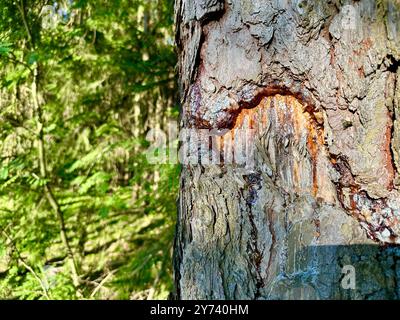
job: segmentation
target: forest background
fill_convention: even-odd
[[[0,256],[0,299],[166,299],[172,290],[172,251],[178,187],[179,166],[171,164],[151,165],[146,160],[145,151],[149,145],[145,135],[152,128],[163,129],[170,120],[177,120],[178,115],[173,32],[173,0],[76,0],[56,1],[34,0],[0,0]]]

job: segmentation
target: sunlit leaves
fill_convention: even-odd
[[[12,44],[10,43],[0,43],[0,56],[4,55],[8,56],[7,55],[11,50],[11,48]]]
[[[6,180],[8,177],[9,172],[7,167],[3,167],[1,168],[0,169],[0,180]]]
[[[2,79],[2,86],[7,88],[10,89],[16,86],[18,83],[27,79],[30,73],[29,69],[23,66],[19,65],[12,71],[8,72],[6,76]]]

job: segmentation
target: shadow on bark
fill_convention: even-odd
[[[289,253],[285,271],[281,273],[270,283],[266,284],[261,295],[269,299],[392,299],[400,299],[400,285],[399,281],[400,273],[400,247],[384,247],[376,245],[352,245],[344,246],[327,245],[325,246],[310,246],[296,252],[291,260]]]

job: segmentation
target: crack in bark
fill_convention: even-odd
[[[394,85],[393,83],[394,89],[393,88],[394,93],[392,103],[393,104],[393,110],[389,110],[391,119],[390,138],[389,146],[389,150],[391,157],[391,163],[393,168],[395,172],[394,174],[393,187],[395,187],[395,182],[394,180],[396,179],[395,175],[400,173],[395,161],[393,142],[395,132],[395,128],[394,124],[396,119],[396,112],[394,108],[396,108],[396,93],[398,89],[398,77],[400,77],[399,71],[400,69],[400,60],[396,60],[393,56],[389,56],[390,61],[391,59],[391,64],[388,68],[387,70],[392,73],[394,74]]]
[[[217,123],[215,128],[210,122],[205,120],[199,112],[190,115],[191,120],[190,123],[194,128],[201,129],[214,129],[221,130],[234,128],[237,118],[243,110],[256,108],[264,98],[272,97],[277,95],[293,97],[301,103],[304,108],[304,111],[308,113],[319,129],[323,129],[323,122],[321,112],[316,109],[314,100],[309,93],[304,90],[295,90],[286,86],[275,82],[266,87],[259,87],[256,91],[251,93],[250,98],[244,97],[244,93],[242,93],[242,97],[233,105],[226,110],[226,114],[223,120]],[[200,106],[202,97],[200,91],[200,85],[196,83],[191,87],[195,105]],[[199,111],[199,106],[195,109]]]
[[[268,228],[271,235],[271,239],[270,250],[269,248],[270,255],[268,261],[266,272],[266,279],[268,280],[269,277],[272,277],[271,267],[272,263],[275,258],[276,254],[276,248],[275,250],[276,242],[276,236],[275,231],[273,226],[274,218],[274,212],[272,208],[271,207],[267,209],[267,214],[266,214],[268,221]]]
[[[246,184],[248,195],[245,197],[246,201],[246,205],[248,209],[248,213],[249,221],[251,225],[251,243],[249,243],[248,248],[250,252],[250,257],[251,261],[255,268],[256,274],[256,290],[254,298],[256,299],[260,297],[260,291],[265,285],[264,280],[262,276],[261,266],[263,255],[258,247],[258,230],[256,224],[254,220],[255,219],[254,215],[252,211],[252,207],[257,197],[257,192],[261,187],[261,180],[260,174],[251,174],[244,177],[247,184]]]

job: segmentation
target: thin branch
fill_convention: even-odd
[[[93,298],[95,295],[104,285],[116,271],[117,270],[112,270],[114,271],[109,272],[106,276],[98,285],[93,291],[90,296],[90,298]]]
[[[19,60],[15,57],[14,53],[10,52],[10,55],[12,56],[5,56],[5,58],[15,63],[16,64],[22,65],[23,66],[28,69],[32,74],[33,72],[33,71],[29,65],[24,62]]]
[[[37,87],[38,81],[38,66],[35,62],[33,66],[33,80],[31,86],[32,101],[34,108],[38,115],[37,117],[38,135],[38,149],[39,163],[41,178],[46,181],[44,187],[45,194],[50,205],[56,214],[57,216],[60,228],[60,233],[62,242],[66,249],[70,264],[72,273],[72,279],[75,287],[77,288],[80,283],[78,269],[74,255],[68,239],[65,222],[64,215],[59,204],[52,191],[52,189],[49,183],[48,175],[46,165],[46,155],[44,145],[44,141],[43,124],[41,118],[41,110],[38,95],[38,91]],[[33,50],[35,49],[35,45],[33,39],[31,31],[27,22],[25,6],[24,5],[24,0],[20,0],[19,5],[17,2],[17,5],[21,14],[31,48]]]
[[[40,286],[46,299],[51,300],[47,289],[39,275],[37,274],[31,266],[30,267],[26,261],[25,261],[13,240],[4,229],[1,229],[1,233],[8,239],[16,254],[18,259],[21,263],[33,276],[36,279]]]
[[[37,111],[37,129],[38,141],[37,139],[38,157],[41,178],[45,181],[44,188],[45,194],[51,207],[56,214],[59,223],[61,240],[67,252],[72,273],[72,277],[73,283],[76,288],[79,286],[80,282],[77,263],[68,239],[63,211],[54,195],[49,181],[46,162],[46,154],[44,144],[44,138],[43,125],[41,117],[41,111],[37,89],[38,67],[35,63],[33,71],[33,80],[31,86],[31,91],[34,109]]]
[[[32,76],[31,90],[32,102],[34,109],[37,114],[37,139],[38,159],[41,178],[45,181],[44,190],[45,195],[51,207],[56,214],[59,223],[61,240],[67,252],[68,259],[71,266],[72,276],[72,280],[78,294],[80,294],[78,288],[80,281],[77,264],[67,236],[65,221],[63,212],[56,198],[48,181],[49,181],[46,165],[46,154],[44,144],[44,139],[43,124],[41,115],[42,111],[38,97],[38,71],[39,67],[37,63],[35,63],[28,69],[31,70]],[[24,0],[17,0],[15,3],[20,12],[23,24],[28,38],[29,48],[31,50],[35,50],[35,45],[33,36],[27,20],[25,3]],[[40,279],[33,269],[23,261],[22,262],[27,269],[34,274],[35,278]],[[29,67],[20,61],[14,56],[13,58],[7,57],[11,60],[15,60],[14,62],[21,64],[27,67]]]
[[[20,3],[16,2],[16,4],[21,14],[21,15],[25,29],[27,33],[28,39],[31,45],[31,49],[34,49],[34,43],[31,31],[27,22],[26,13],[25,9],[24,0],[20,0]]]

